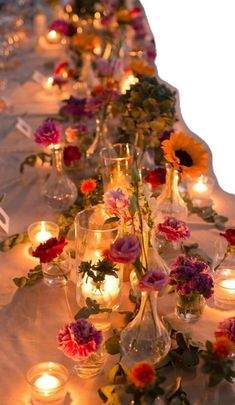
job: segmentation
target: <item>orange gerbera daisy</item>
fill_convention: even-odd
[[[130,64],[130,68],[134,74],[142,76],[152,76],[155,74],[155,70],[154,67],[141,60],[133,60]]]
[[[80,33],[81,34],[77,34],[71,39],[71,43],[72,47],[84,50],[85,51],[91,51],[96,47],[100,45],[100,39],[98,36],[90,34]]]
[[[117,21],[120,23],[129,23],[131,19],[131,16],[130,11],[126,9],[124,9],[117,11],[116,14]]]
[[[234,348],[234,346],[231,340],[226,336],[221,336],[216,339],[213,345],[213,349],[214,353],[216,353],[218,357],[222,358],[226,358],[230,356],[233,352]]]
[[[196,177],[203,173],[208,171],[208,154],[201,143],[197,143],[194,138],[182,132],[173,132],[168,140],[162,141],[162,147],[165,158],[175,169],[180,171],[183,176],[188,174],[192,177]]]
[[[88,194],[96,189],[97,185],[97,184],[96,180],[90,178],[90,179],[83,180],[81,183],[80,188],[81,192],[84,194]]]

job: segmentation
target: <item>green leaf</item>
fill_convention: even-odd
[[[34,285],[42,279],[43,277],[42,267],[41,264],[36,266],[32,269],[30,269],[27,275],[27,277],[23,276],[24,277],[17,277],[13,279],[13,281],[18,288],[20,288],[32,286]]]
[[[112,336],[105,341],[105,346],[107,351],[110,355],[114,355],[119,354],[121,349],[120,344],[120,336],[119,336],[115,334],[115,335]]]
[[[106,219],[104,223],[105,224],[109,224],[119,221],[119,218],[117,217],[111,217],[107,219]]]
[[[129,206],[130,215],[133,217],[135,214],[137,210],[137,201],[136,196],[137,195],[133,194],[130,199],[130,208]]]
[[[26,286],[27,282],[27,278],[25,277],[15,277],[17,278],[13,278],[13,281],[18,288],[22,288]]]

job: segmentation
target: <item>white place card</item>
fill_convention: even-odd
[[[43,86],[47,81],[47,77],[40,72],[36,70],[35,70],[32,76],[32,79],[39,84]]]
[[[31,138],[32,136],[32,129],[30,125],[23,119],[20,117],[18,117],[17,120],[16,124],[16,128],[24,135],[28,138]]]
[[[10,219],[9,217],[3,209],[4,208],[0,207],[0,227],[7,235],[9,232],[9,225]]]

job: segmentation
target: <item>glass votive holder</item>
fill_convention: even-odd
[[[49,221],[39,221],[32,223],[28,228],[28,236],[31,243],[33,249],[35,249],[40,243],[44,243],[45,242],[49,239],[53,237],[58,237],[59,233],[59,227],[56,223]]]
[[[101,158],[103,162],[102,174],[104,190],[106,193],[106,191],[120,187],[124,190],[128,189],[130,185],[131,172],[133,163],[134,149],[133,145],[126,143],[119,143],[113,145],[109,148],[103,148],[101,152]]]
[[[193,178],[188,180],[187,185],[187,189],[190,197],[194,205],[201,207],[204,206],[210,206],[212,205],[212,201],[210,198],[213,191],[215,180],[210,176],[206,175],[202,175],[194,179]]]
[[[52,403],[53,405],[57,405],[62,404],[66,393],[66,386],[70,376],[70,374],[66,367],[61,364],[53,362],[43,362],[35,365],[29,369],[26,375],[26,379],[30,387],[31,397],[33,405],[38,405],[42,403]]]
[[[219,308],[225,310],[235,310],[235,268],[222,268],[217,270],[214,276],[214,297],[215,305]]]

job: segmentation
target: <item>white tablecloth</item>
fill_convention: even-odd
[[[57,361],[71,367],[71,361],[64,356],[56,347],[56,336],[60,328],[67,322],[71,321],[77,309],[75,290],[75,268],[72,275],[72,280],[66,288],[60,289],[51,289],[42,282],[32,287],[17,290],[12,280],[15,277],[26,274],[29,269],[37,264],[37,260],[31,257],[28,252],[29,244],[15,246],[13,250],[0,254],[0,322],[1,334],[0,357],[0,405],[30,404],[30,394],[25,378],[25,373],[33,364],[43,361]],[[20,67],[13,72],[9,72],[9,92],[8,96],[12,103],[12,111],[2,117],[0,144],[0,173],[1,177],[0,192],[6,191],[6,196],[2,205],[10,217],[10,234],[25,231],[28,225],[37,220],[53,218],[53,213],[49,211],[40,198],[40,183],[43,177],[44,169],[39,168],[35,169],[27,168],[25,174],[19,177],[18,167],[21,160],[31,151],[37,150],[34,143],[18,132],[13,126],[18,115],[26,114],[25,118],[34,130],[48,113],[55,113],[58,108],[58,99],[47,99],[40,86],[31,81],[32,72],[36,67],[39,71],[43,61],[43,54],[32,53],[26,64],[25,59]],[[186,325],[175,318],[174,311],[174,297],[160,298],[159,309],[160,314],[167,314],[167,318],[179,329],[191,331],[194,338],[203,341],[208,338],[213,340],[213,334],[217,324],[220,320],[235,314],[235,310],[224,312],[214,308],[213,303],[209,303],[201,319],[195,325]],[[96,378],[84,381],[73,375],[68,385],[68,392],[65,399],[64,404],[83,405],[97,404],[101,403],[97,394],[97,389],[106,383],[104,372]],[[219,232],[211,225],[201,221],[195,215],[189,218],[189,225],[192,232],[192,236],[209,255],[213,255],[214,241]],[[217,187],[213,196],[216,211],[230,217],[229,225],[234,225],[235,215],[234,205],[235,197],[225,193]],[[198,392],[202,390],[203,379],[199,374],[196,379],[193,371],[186,371],[184,387],[188,392],[192,401],[198,397]],[[235,384],[223,391],[221,405],[235,405]],[[109,358],[108,366],[116,360]],[[125,298],[122,306],[125,308]],[[126,285],[124,291],[129,290]],[[23,66],[27,67],[27,73]],[[4,235],[0,234],[2,240]]]

